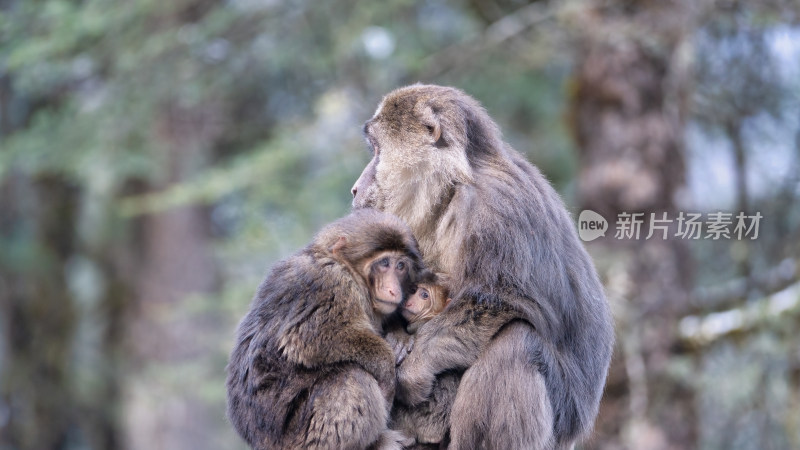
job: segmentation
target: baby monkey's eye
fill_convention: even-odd
[[[429,133],[433,133],[434,129],[434,127],[430,125],[425,125],[425,126]]]
[[[380,260],[378,264],[382,267],[389,267],[390,263],[389,258],[384,258]]]
[[[429,299],[429,294],[427,290],[423,289],[422,289],[420,293],[420,297],[425,300]]]

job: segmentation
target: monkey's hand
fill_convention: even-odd
[[[400,401],[410,406],[414,406],[426,400],[430,395],[437,374],[450,370],[465,370],[471,366],[499,328],[513,317],[513,311],[495,310],[493,306],[464,304],[457,310],[451,310],[434,318],[417,331],[412,351],[407,355],[397,369],[397,395]]]
[[[368,450],[400,450],[411,447],[416,443],[415,439],[407,436],[401,431],[392,430],[386,429],[380,436],[377,442],[370,446]]]
[[[392,349],[395,356],[396,365],[399,366],[404,361],[406,357],[412,350],[414,341],[414,336],[409,334],[404,331],[398,331],[387,334],[385,338],[389,345]]]
[[[413,406],[423,402],[430,396],[435,378],[435,373],[430,365],[425,358],[418,358],[419,354],[411,353],[397,369],[397,390],[396,394],[398,399],[409,406]]]
[[[492,338],[502,326],[515,318],[516,312],[501,305],[474,303],[470,301],[464,301],[432,319],[417,330],[413,349],[405,358],[397,369],[397,396],[400,401],[410,406],[414,406],[426,400],[430,395],[437,374],[450,370],[465,370],[471,366]]]
[[[410,335],[407,340],[403,342],[399,348],[395,349],[396,363],[397,366],[401,365],[409,353],[410,354],[412,352],[415,339],[414,340],[414,335]]]

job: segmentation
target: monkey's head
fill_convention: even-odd
[[[416,241],[409,227],[394,215],[371,209],[361,209],[325,227],[317,236],[314,242],[321,250],[349,267],[361,276],[369,288],[374,310],[383,316],[393,313],[412,290],[417,281],[418,274],[425,271]]]
[[[447,277],[442,274],[437,274],[426,270],[420,275],[416,291],[410,295],[403,305],[401,313],[404,318],[409,321],[408,331],[413,333],[421,323],[432,318],[444,310],[444,309],[450,302],[448,282]]]
[[[453,88],[429,85],[413,85],[395,90],[384,97],[373,117],[364,124],[363,130],[372,158],[352,189],[354,208],[371,207],[396,214],[411,224],[414,229],[430,215],[431,210],[441,203],[457,183],[472,184],[474,170],[484,161],[492,157],[490,153],[503,147],[499,130],[479,103],[461,91]]]

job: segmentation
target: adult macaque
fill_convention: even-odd
[[[228,414],[237,431],[255,449],[327,449],[402,448],[403,434],[388,429],[387,425],[395,388],[395,359],[391,348],[380,335],[384,318],[395,311],[413,287],[422,266],[417,244],[408,227],[393,215],[372,210],[360,210],[325,227],[305,249],[275,265],[260,286],[249,311],[240,325],[228,368]]]
[[[478,102],[457,89],[439,86],[415,85],[386,94],[373,117],[364,124],[364,133],[373,157],[352,189],[354,208],[372,207],[395,214],[411,226],[430,269],[450,274],[453,302],[417,332],[413,349],[398,368],[398,397],[412,407],[428,400],[438,375],[464,371],[450,415],[451,449],[535,449],[568,448],[590,431],[597,413],[613,345],[612,322],[605,296],[592,262],[578,238],[573,223],[560,198],[538,170],[502,140],[499,129]]]

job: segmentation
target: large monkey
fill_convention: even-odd
[[[331,449],[400,448],[405,437],[388,429],[387,424],[395,388],[395,357],[387,342],[381,338],[382,320],[395,311],[413,287],[417,274],[423,270],[417,244],[408,227],[396,217],[373,210],[360,210],[325,227],[306,248],[275,266],[259,287],[250,309],[240,325],[228,368],[228,415],[237,430],[254,449]]]
[[[598,410],[613,346],[612,321],[604,293],[590,258],[579,241],[573,223],[559,196],[537,169],[502,140],[499,129],[479,103],[458,89],[416,84],[387,94],[363,130],[373,157],[352,189],[354,208],[373,207],[396,214],[411,226],[430,269],[451,274],[453,303],[418,332],[413,350],[398,368],[398,397],[410,405],[418,405],[428,397],[437,374],[465,369],[450,416],[451,449],[533,449],[568,448],[591,430]],[[490,325],[498,310],[514,309],[515,317],[496,329]]]

